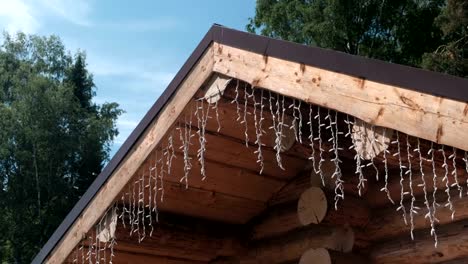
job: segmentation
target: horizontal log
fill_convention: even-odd
[[[396,205],[391,207],[381,209],[373,211],[373,216],[365,229],[367,238],[371,241],[381,240],[406,234],[408,235],[410,231],[410,226],[405,224],[401,212],[396,211]],[[460,198],[457,190],[452,190],[451,193],[453,206],[455,211],[454,218],[455,221],[466,219],[468,218],[468,197],[464,196]],[[443,206],[437,207],[436,216],[439,221],[438,225],[444,225],[452,222],[452,212],[449,208],[444,206],[447,201],[447,195],[443,191],[439,190],[437,194],[437,201]],[[430,222],[428,218],[425,218],[427,211],[426,205],[424,203],[424,197],[418,197],[414,204],[422,209],[418,214],[414,214],[414,230],[430,228]],[[407,211],[410,207],[410,202],[406,202],[405,205]],[[432,207],[432,194],[428,194],[430,201]]]
[[[314,225],[276,238],[260,240],[249,245],[249,252],[241,257],[241,263],[251,263],[252,259],[260,263],[284,263],[298,260],[305,251],[311,248],[325,248],[337,251],[348,252],[352,250],[354,242],[354,233],[351,228],[341,227],[333,227],[318,225]]]
[[[369,187],[366,196],[369,201],[370,208],[377,208],[387,206],[392,203],[388,200],[386,193],[381,191],[385,184],[383,180],[369,185]],[[400,177],[400,170],[391,170],[389,173],[388,188],[390,196],[394,202],[399,202],[401,194]],[[413,171],[413,190],[414,196],[419,197],[423,196],[424,190],[422,186],[420,186],[423,182],[419,168],[419,166],[416,166]],[[430,168],[425,167],[431,163],[425,162],[424,172],[426,184],[426,190],[429,194],[434,190],[433,185],[433,179],[432,164]],[[439,162],[436,168],[437,181],[436,179],[436,185],[440,192],[444,192],[446,184],[442,179],[445,174],[445,170]],[[466,181],[468,179],[468,175],[465,170],[465,168],[457,167],[457,174],[459,183],[465,190],[463,193],[466,193]],[[449,186],[456,182],[452,174],[453,168],[450,161],[447,161],[449,167],[448,178]],[[406,170],[404,168],[403,173],[404,180],[403,185],[405,192],[409,190],[409,179],[408,175],[405,175]],[[405,198],[409,199],[410,195],[406,195]]]
[[[258,214],[266,208],[266,203],[239,197],[201,189],[192,187],[186,188],[185,183],[175,182],[165,180],[161,182],[158,178],[158,190],[157,195],[154,189],[155,184],[153,179],[151,184],[152,190],[150,199],[148,176],[134,179],[124,190],[121,194],[120,199],[128,208],[131,203],[134,203],[140,199],[145,206],[151,205],[151,209],[155,206],[154,201],[156,200],[159,211],[167,212],[206,219],[219,221],[229,223],[240,224],[245,223]],[[139,185],[143,178],[144,180],[143,184],[147,186],[143,192]],[[140,198],[140,192],[142,193]]]
[[[254,146],[246,147],[244,142],[228,137],[207,132],[205,136],[206,140],[206,146],[205,159],[213,161],[228,164],[228,165],[249,170],[256,173],[260,172],[260,167],[257,161],[257,154],[253,153],[258,149]],[[290,179],[304,169],[307,163],[307,160],[287,155],[282,155],[282,162],[284,165],[285,171],[279,168],[276,158],[276,152],[271,149],[263,148],[262,152],[264,159],[264,167],[263,174],[267,176],[274,177],[278,179]],[[195,135],[192,139],[189,154],[196,157],[200,144],[195,130],[194,130],[191,132]],[[178,134],[179,133],[174,133],[173,138],[176,149],[183,145]],[[198,161],[192,160],[192,164]]]
[[[154,213],[151,225],[149,220],[147,207],[145,221],[140,216],[138,225],[136,221],[131,229],[130,216],[127,214],[120,215],[117,225],[116,232],[116,239],[117,243],[114,247],[115,251],[139,254],[190,260],[191,261],[209,261],[217,258],[221,256],[235,256],[244,250],[240,242],[240,238],[244,231],[244,227],[240,225],[233,225],[174,214],[166,212],[159,214],[158,221],[156,222]],[[85,238],[80,245],[84,245],[84,253],[88,253],[89,240]],[[91,237],[91,241],[95,242],[95,230],[89,231],[86,237]],[[109,244],[100,243],[100,249]],[[77,255],[82,255],[79,251]]]
[[[252,230],[252,239],[256,240],[273,237],[277,237],[291,231],[303,228],[303,226],[299,220],[297,214],[297,201],[293,201],[285,204],[275,206],[270,208],[255,221]],[[370,219],[370,213],[365,201],[361,199],[352,197],[347,197],[339,203],[338,210],[335,210],[333,204],[329,204],[329,210],[320,225],[329,226],[349,226],[357,228],[362,228],[366,226]]]
[[[160,256],[149,254],[138,253],[122,251],[114,250],[114,256],[112,259],[112,264],[144,264],[148,263],[169,264],[202,264],[207,262],[202,261],[198,261],[185,259],[181,258],[175,258]],[[64,263],[68,264],[83,263],[90,263],[88,259],[86,259],[86,251],[83,256],[81,251],[75,249]],[[109,263],[111,254],[110,250],[106,250],[101,252],[101,263]],[[104,253],[107,256],[104,260]],[[91,263],[95,263],[93,258]]]
[[[432,141],[466,150],[468,150],[468,139],[465,132],[468,128],[468,119],[465,114],[468,107],[466,103],[419,92],[412,90],[363,79],[358,76],[351,76],[322,69],[311,66],[272,57],[267,58],[263,55],[219,44],[214,42],[214,52],[215,63],[213,71],[248,82],[255,87],[262,87],[281,94],[349,114],[371,124],[396,129],[405,133]]]
[[[416,232],[414,242],[408,235],[380,243],[371,250],[370,259],[377,264],[397,263],[404,264],[435,263],[439,263],[445,261],[453,260],[468,256],[468,246],[466,242],[468,239],[468,220],[463,220],[438,227],[438,245],[436,249],[434,246],[434,241],[430,234],[430,230],[421,230]]]
[[[223,235],[209,235],[191,230],[180,230],[166,226],[161,226],[155,222],[152,236],[148,233],[151,230],[149,226],[146,227],[146,237],[139,243],[137,233],[130,234],[130,228],[118,228],[117,235],[117,244],[115,250],[160,256],[173,257],[199,261],[209,261],[219,256],[230,256],[237,255],[241,248],[239,241],[232,237],[224,237]],[[223,231],[218,229],[221,234]]]
[[[210,104],[209,118],[206,124],[206,130],[237,139],[245,143],[247,141],[249,144],[256,145],[257,137],[257,131],[262,131],[260,138],[261,142],[266,146],[272,148],[275,144],[276,136],[274,132],[272,116],[269,109],[269,105],[264,102],[264,108],[262,113],[260,106],[253,108],[253,101],[246,105],[242,102],[234,103],[222,97],[216,104]],[[293,129],[288,126],[284,126],[282,142],[282,152],[289,150],[294,143],[296,139]],[[285,124],[291,125],[293,118],[289,115],[285,115]],[[192,120],[192,125],[197,126],[196,122],[197,118],[194,113]],[[208,103],[203,104],[205,111],[208,109]],[[259,122],[261,114],[262,118],[261,127]],[[195,109],[195,102],[191,108]],[[200,108],[201,103],[198,103]]]
[[[323,248],[319,248],[317,249],[310,249],[303,254],[299,260],[299,264],[342,264],[353,263],[360,264],[369,263],[368,260],[360,256],[352,254],[339,252],[330,250]]]
[[[201,168],[196,156],[190,156],[192,159],[192,167],[189,174],[188,181],[188,186],[209,191],[225,194],[256,201],[267,202],[271,197],[275,193],[281,189],[285,183],[280,180],[255,173],[250,170],[231,166],[209,160],[205,161],[206,178],[203,181],[203,175],[201,175]],[[165,180],[177,183],[180,182],[184,175],[184,165],[183,154],[178,153],[172,164],[171,174],[165,175]],[[147,161],[150,163],[151,158]],[[149,164],[147,167],[151,167]]]
[[[272,196],[269,202],[270,205],[275,205],[292,201],[297,200],[306,189],[312,186],[318,186],[323,187],[320,176],[309,169],[304,171],[299,174],[282,188],[282,189]],[[358,191],[357,187],[358,181],[353,170],[343,168],[342,170],[344,183],[343,183],[345,194],[349,194],[351,196],[358,196]],[[329,162],[325,162],[323,167],[325,183],[324,189],[331,191],[334,191],[335,187],[335,183],[331,176],[334,171],[334,166]],[[365,187],[362,193],[366,192],[367,187]]]

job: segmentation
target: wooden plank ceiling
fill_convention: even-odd
[[[218,240],[204,236],[189,238],[182,230],[180,235],[169,233],[167,241],[162,238],[146,238],[142,244],[135,244],[135,238],[120,234],[117,249],[127,254],[139,253],[159,258],[182,258],[191,263],[206,263],[221,257],[263,259],[265,263],[287,263],[298,260],[307,246],[329,245],[331,256],[340,259],[334,250],[338,250],[329,235],[340,231],[335,228],[351,228],[353,232],[353,251],[347,253],[348,257],[374,263],[434,263],[462,258],[468,255],[468,247],[458,247],[453,251],[453,245],[466,239],[464,227],[468,213],[467,198],[457,198],[458,193],[452,192],[457,212],[453,223],[449,208],[441,207],[438,212],[440,235],[440,247],[436,249],[430,233],[430,224],[423,214],[415,215],[414,226],[416,236],[413,242],[409,235],[409,227],[382,190],[385,167],[382,153],[374,159],[381,179],[375,180],[375,169],[369,166],[364,168],[363,172],[368,181],[360,196],[357,189],[358,180],[355,171],[354,150],[348,150],[352,143],[350,138],[340,138],[342,167],[344,181],[345,199],[339,205],[338,210],[334,211],[334,182],[329,180],[324,188],[330,208],[320,226],[302,226],[297,215],[297,202],[300,196],[319,176],[311,172],[309,133],[306,124],[302,130],[302,143],[296,141],[290,149],[281,154],[285,170],[279,169],[276,159],[276,151],[273,147],[274,137],[268,131],[262,151],[264,159],[264,171],[260,175],[255,143],[254,106],[251,96],[252,92],[249,85],[235,80],[230,82],[217,106],[220,130],[213,111],[206,127],[206,152],[205,156],[206,176],[204,180],[197,157],[200,142],[195,137],[188,153],[192,158],[193,166],[189,175],[188,189],[182,179],[184,175],[184,159],[178,130],[174,129],[172,135],[176,158],[172,161],[172,172],[164,176],[164,201],[157,204],[161,215],[178,215],[196,222],[205,221],[201,226],[209,226],[216,222],[222,234]],[[408,180],[400,181],[400,166],[398,158],[392,154],[397,152],[396,145],[391,145],[387,156],[388,186],[390,196],[396,204],[400,202],[400,187],[409,188]],[[149,172],[162,152],[161,146],[154,149],[134,176],[135,182],[144,177],[149,177]],[[196,103],[193,99],[179,119],[178,124],[188,123],[192,114],[191,133],[195,134],[198,129],[193,110]],[[424,208],[424,188],[420,185],[422,177],[416,172],[413,179],[414,193],[418,207]],[[455,168],[460,182],[466,182],[467,177],[461,155]],[[239,121],[236,103],[232,103],[237,96],[241,113],[247,108],[246,124]],[[131,206],[126,200],[135,183],[130,182],[122,194],[124,206]],[[444,173],[442,156],[438,154],[435,161],[436,173]],[[328,150],[332,148],[331,143],[323,142],[324,157],[327,161],[333,156]],[[432,163],[423,161],[423,170],[428,172],[425,178],[431,179]],[[345,115],[339,114],[339,130],[346,131]],[[309,107],[304,103],[300,110],[304,119],[308,116]],[[420,140],[422,152],[427,152],[430,145],[428,141]],[[186,244],[195,243],[201,245],[195,252],[183,249],[192,247]],[[323,166],[327,177],[331,176],[333,168],[328,164]],[[287,120],[293,120],[293,114],[290,108],[286,109]],[[405,137],[400,134],[401,148],[406,149]],[[265,123],[271,123],[269,112],[265,109]],[[447,195],[440,191],[436,199],[443,201]],[[163,223],[159,232],[163,238],[165,230]],[[327,109],[322,108],[322,119],[326,116]],[[290,106],[293,100],[287,98],[285,105]],[[440,181],[435,184],[442,189],[444,183]],[[453,150],[447,149],[445,155],[450,156]],[[279,243],[276,239],[284,239],[289,242]],[[409,195],[404,202],[409,208]],[[304,232],[318,239],[303,236]],[[325,130],[323,138],[331,137]],[[178,242],[177,237],[190,242]],[[234,234],[225,230],[237,230]],[[432,192],[430,187],[425,192]],[[246,130],[248,138],[246,147]],[[397,140],[394,134],[392,140]]]

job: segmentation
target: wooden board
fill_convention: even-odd
[[[245,146],[244,142],[236,141],[231,138],[225,137],[210,133],[206,133],[206,150],[205,155],[206,159],[220,163],[224,163],[236,167],[245,169],[255,173],[260,172],[260,167],[257,161],[257,156],[254,152],[257,148],[252,146],[248,147]],[[276,152],[267,148],[263,148],[264,164],[264,169],[263,174],[272,177],[283,180],[292,178],[305,168],[307,161],[299,158],[286,155],[282,155],[282,159],[285,169],[283,171],[278,165],[276,159]],[[189,154],[196,157],[199,146],[198,136],[197,135],[192,138]],[[175,132],[174,134],[174,144],[177,148],[182,145],[180,138]],[[197,163],[194,159],[192,163]],[[193,134],[197,133],[194,129]]]
[[[256,87],[262,87],[281,94],[349,114],[371,124],[395,129],[408,134],[468,151],[468,135],[464,132],[468,131],[468,104],[466,103],[422,93],[400,87],[392,86],[360,78],[317,68],[299,63],[266,56],[216,43],[214,43],[215,60],[214,71],[235,78],[245,81]]]
[[[370,259],[377,264],[389,264],[393,263],[408,264],[438,263],[468,256],[468,224],[467,220],[439,226],[438,237],[439,242],[437,248],[434,247],[434,241],[430,235],[430,231],[426,229],[415,233],[415,240],[411,241],[409,235],[390,240],[376,245],[370,254]]]
[[[192,168],[190,171],[188,179],[188,186],[213,192],[244,198],[255,201],[267,202],[270,198],[272,194],[276,192],[284,185],[283,181],[254,173],[250,170],[239,168],[209,160],[205,161],[206,177],[204,181],[200,171],[200,166],[196,156],[191,156],[192,160]],[[171,174],[165,175],[165,180],[176,183],[180,182],[184,175],[183,154],[178,152],[172,163]],[[144,167],[148,168],[154,166],[154,152],[146,162]]]

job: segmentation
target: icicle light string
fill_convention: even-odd
[[[136,203],[136,209],[137,207],[136,215],[136,219],[135,223],[136,223],[135,233],[137,233],[138,240],[139,244],[141,239],[140,226],[140,216],[142,212],[141,211],[142,194],[141,185],[141,175],[140,177],[136,182],[136,183],[138,186],[138,191]]]
[[[262,143],[262,139],[261,139],[264,133],[262,126],[264,119],[263,115],[264,107],[263,101],[264,99],[263,89],[260,90],[260,102],[257,102],[255,95],[255,89],[252,89],[252,96],[254,104],[254,108],[253,112],[254,118],[254,122],[256,134],[256,139],[255,143],[258,146],[256,151],[254,152],[257,156],[257,163],[259,164],[260,168],[259,174],[263,174],[262,173],[264,169],[264,159],[262,151],[262,147],[264,144]],[[259,116],[257,118],[257,107],[260,106]]]
[[[400,204],[398,208],[395,210],[403,212],[402,213],[403,219],[406,225],[408,224],[407,219],[406,209],[404,205],[404,196],[408,194],[408,193],[404,191],[404,187],[403,183],[404,181],[403,170],[407,168],[403,165],[401,155],[401,150],[399,133],[400,132],[396,131],[396,140],[391,143],[396,144],[397,144],[397,152],[392,155],[397,156],[398,156],[399,165],[400,171]]]
[[[464,152],[464,156],[463,160],[465,163],[465,169],[468,175],[468,152],[466,151]],[[467,194],[468,196],[468,177],[466,180]]]
[[[432,213],[432,217],[435,222],[439,222],[439,221],[436,216],[437,209],[440,205],[437,203],[436,196],[438,188],[437,187],[437,176],[435,160],[435,153],[434,144],[435,143],[431,142],[430,149],[427,154],[430,155],[430,160],[432,167],[433,179],[432,177],[433,186],[433,190]],[[438,243],[436,234],[434,229],[435,248],[436,246],[437,248],[437,243]],[[431,231],[432,233],[432,228]]]
[[[188,179],[189,173],[192,167],[191,160],[191,156],[190,158],[189,153],[191,142],[191,140],[194,135],[192,135],[191,127],[192,125],[192,119],[193,111],[191,107],[190,110],[190,118],[187,118],[187,114],[184,115],[184,122],[183,126],[179,128],[180,141],[182,142],[182,146],[180,146],[180,148],[183,152],[184,168],[184,175],[180,180],[180,182],[185,182],[185,186],[187,190],[188,188]]]
[[[164,192],[163,182],[165,174],[171,174],[172,160],[176,155],[172,132],[167,138],[167,146],[154,152],[154,164],[129,185],[120,198],[122,202],[122,210],[118,216],[125,228],[127,217],[131,235],[137,232],[139,243],[146,237],[146,220],[151,228],[149,235],[153,234],[153,215],[158,222],[157,201],[159,197],[163,202]],[[280,168],[284,169],[280,154],[283,149],[284,127],[294,131],[296,141],[302,142],[302,124],[303,120],[300,100],[293,99],[289,107],[285,107],[286,98],[280,94],[273,95],[270,91],[266,98],[263,89],[252,89],[250,95],[246,85],[244,85],[244,98],[242,115],[239,102],[239,82],[236,88],[236,96],[231,103],[236,103],[237,120],[245,126],[245,139],[247,144],[248,138],[247,130],[248,100],[252,97],[253,105],[253,115],[256,137],[255,143],[258,147],[255,151],[260,168],[260,174],[263,170],[264,164],[262,136],[266,133],[263,129],[264,113],[264,101],[268,100],[272,123],[270,129],[274,132],[275,142],[276,160]],[[413,166],[419,158],[419,171],[422,181],[418,186],[424,191],[425,218],[429,220],[436,247],[438,243],[435,227],[438,221],[436,214],[438,205],[436,201],[437,180],[434,143],[432,141],[427,160],[432,164],[433,175],[432,180],[433,190],[431,203],[424,171],[423,158],[420,139],[416,137],[417,147],[411,150],[410,135],[406,135],[407,164],[403,165],[401,135],[396,130],[396,140],[390,143],[397,145],[397,152],[392,155],[397,156],[400,170],[400,204],[396,211],[401,211],[405,224],[410,223],[412,240],[415,226],[414,216],[420,209],[415,204]],[[310,135],[308,136],[311,153],[309,158],[312,162],[314,171],[319,174],[324,185],[324,173],[321,167],[325,156],[322,126],[331,137],[327,139],[331,146],[328,150],[333,157],[329,160],[334,163],[335,169],[331,177],[335,179],[335,210],[340,200],[344,199],[344,189],[340,164],[340,135],[345,134],[339,130],[338,112],[328,109],[326,117],[322,117],[319,105],[315,114],[313,105],[309,104],[308,122]],[[202,168],[201,174],[206,177],[204,170],[204,159],[206,139],[205,135],[210,109],[215,111],[218,133],[221,126],[218,111],[218,101],[213,105],[196,98],[195,113],[191,107],[189,116],[186,110],[183,125],[180,119],[176,128],[179,132],[181,144],[180,148],[184,154],[184,175],[181,179],[188,189],[188,175],[192,166],[188,155],[192,137],[196,135],[192,132],[192,116],[196,117],[200,147],[197,156]],[[108,261],[112,264],[113,247],[116,243],[113,235],[108,240],[100,241],[100,234],[107,228],[109,219],[102,220],[87,238],[89,240],[88,253],[85,254],[85,248],[82,244],[72,257],[74,262],[78,262],[80,252],[82,263],[86,261],[99,263]],[[460,196],[464,190],[460,185],[457,173],[457,149],[453,148],[453,152],[448,158],[443,145],[439,150],[443,158],[445,191],[448,197],[446,206],[452,211],[452,220],[455,212],[449,192],[451,187],[457,187]],[[379,149],[378,145],[384,145],[376,135],[376,128],[372,125],[369,131],[371,135],[363,135],[363,131],[351,128],[358,123],[347,115],[346,119],[342,120],[347,127],[347,132],[344,137],[349,138],[355,151],[357,139],[365,140],[370,143],[372,149]],[[356,153],[356,172],[359,176],[359,194],[364,189],[366,180],[361,169],[367,166],[373,166],[378,181],[379,170],[372,155],[367,165],[362,164],[363,157]],[[388,159],[389,149],[384,147],[383,152],[384,177],[385,185],[381,190],[386,193],[388,199],[393,203],[388,186],[389,169]],[[287,108],[293,118],[290,128],[285,122]],[[409,208],[404,207],[405,194],[412,196]],[[465,170],[468,174],[468,155],[466,151],[463,158]],[[408,180],[409,190],[405,191],[404,180]],[[383,141],[386,137],[387,129],[383,128]],[[449,175],[454,178],[454,183],[450,184]],[[318,155],[314,141],[318,141]],[[418,156],[414,160],[412,153]],[[106,255],[109,248],[110,256]],[[317,122],[316,129],[313,122]]]
[[[149,212],[148,217],[150,229],[150,238],[152,235],[153,230],[152,211],[153,213],[152,206],[152,193],[153,191],[151,183],[152,181],[152,173],[153,171],[151,165],[148,170],[148,185],[146,186],[148,189],[148,205],[145,206],[147,207]],[[172,134],[171,135],[172,137]]]
[[[453,169],[451,173],[455,182],[450,186],[452,187],[456,186],[459,192],[459,197],[462,198],[463,194],[463,189],[461,185],[459,183],[457,168],[456,162],[457,152],[456,148],[453,148],[453,152],[449,157],[449,159],[452,159],[452,163]]]
[[[237,119],[235,120],[240,121],[241,119],[241,111],[239,101],[239,80],[237,80],[237,83],[235,89],[235,98],[230,102],[236,104],[236,109]],[[271,92],[270,93],[271,95]]]
[[[249,96],[247,90],[247,84],[244,84],[244,104],[243,119],[240,123],[244,125],[245,146],[247,147],[249,146],[248,125],[247,116],[249,115],[248,110],[248,100]]]
[[[298,135],[299,141],[302,145],[302,134],[303,118],[301,108],[302,101],[300,99],[298,105],[296,109],[298,112],[298,119],[299,117],[298,126]]]
[[[323,151],[324,153],[322,136],[321,131],[323,126],[324,127],[326,125],[321,123],[320,108],[320,106],[318,106],[317,113],[314,119],[316,119],[318,123],[318,136],[313,140],[318,140],[319,146],[319,160],[318,164],[317,169],[315,172],[319,174],[321,178],[323,186],[325,186],[324,173],[322,169],[323,162],[326,160],[323,157]]]
[[[219,109],[218,105],[220,100],[221,100],[221,95],[222,95],[220,90],[218,88],[218,95],[216,96],[219,96],[218,100],[217,100],[212,108],[214,109],[215,113],[216,120],[217,124],[217,132],[218,134],[221,130],[221,125],[219,113]]]
[[[344,200],[344,188],[343,184],[344,182],[341,177],[342,175],[341,171],[340,166],[341,161],[339,157],[339,151],[340,149],[338,145],[338,141],[340,133],[338,127],[338,119],[336,110],[333,118],[330,112],[329,108],[327,115],[325,119],[329,119],[329,126],[326,128],[329,129],[331,133],[331,137],[328,141],[332,141],[332,149],[329,151],[334,153],[334,157],[331,161],[334,163],[335,169],[334,173],[332,174],[331,178],[335,179],[335,210],[338,210],[338,206],[339,200]]]
[[[293,130],[296,141],[299,141],[297,128],[298,126],[298,122],[297,122],[299,118],[296,115],[296,99],[293,99],[291,104],[288,108],[292,110],[293,117],[291,123],[290,129]]]
[[[141,223],[143,228],[143,232],[141,237],[140,242],[146,237],[146,217],[145,212],[146,214],[145,197],[145,189],[147,188],[145,182],[145,170],[142,175],[141,185],[142,191],[140,202],[141,202],[141,215],[142,213],[141,219]]]
[[[314,140],[313,119],[313,109],[311,104],[309,104],[309,119],[307,124],[309,125],[309,131],[310,133],[309,138],[311,150],[311,154],[309,158],[312,162],[312,166],[315,173],[318,173],[318,166],[316,162],[316,156],[315,158],[316,153],[315,151]],[[323,187],[325,184],[323,177],[321,178]]]
[[[284,115],[285,111],[284,106],[284,96],[281,96],[282,100],[282,104],[280,106],[280,96],[281,95],[277,94],[276,103],[277,126],[277,131],[275,143],[276,155],[277,162],[279,167],[284,170],[282,163],[281,155],[283,135],[283,128],[285,127],[284,120]]]
[[[387,154],[390,154],[388,147],[385,147],[383,151],[384,165],[384,169],[385,173],[384,178],[385,184],[383,188],[380,190],[385,192],[387,196],[387,199],[393,204],[395,204],[394,200],[391,197],[390,191],[388,189],[388,163]],[[387,130],[384,126],[382,134],[382,138],[385,139],[386,137],[386,132]]]
[[[154,171],[153,176],[154,183],[153,188],[154,193],[153,200],[153,212],[155,215],[155,219],[157,223],[158,221],[158,217],[159,213],[158,208],[158,202],[157,204],[158,199],[157,198],[159,186],[158,185],[158,152],[156,149],[155,153],[154,166],[150,169]]]
[[[167,169],[165,165],[168,164],[164,161],[168,159],[168,155],[169,155],[167,148],[166,148],[164,149],[163,149],[161,154],[162,154],[160,163],[159,178],[160,185],[159,189],[160,195],[160,201],[163,202],[164,200],[164,177],[167,172]]]
[[[276,101],[272,94],[270,90],[269,92],[269,105],[272,121],[272,127],[270,127],[270,129],[272,128],[274,132],[275,136],[275,142],[274,149],[276,152],[276,160],[278,165],[281,169],[285,169],[284,168],[282,164],[281,155],[280,156],[282,145],[282,128],[283,124],[281,120],[280,105],[279,98],[279,94],[277,94],[277,96]],[[273,105],[273,104],[273,100],[275,100],[275,109]]]
[[[380,144],[379,140],[376,137],[375,126],[373,125],[371,125],[371,132],[372,136],[370,140],[371,147],[371,151],[373,151],[376,149],[378,150],[377,144]],[[370,153],[371,155],[371,162],[366,166],[371,166],[373,167],[375,171],[375,175],[376,181],[379,181],[379,170],[374,162],[374,159],[376,154],[372,153]]]
[[[196,100],[196,108],[195,115],[197,119],[198,128],[197,135],[198,133],[199,145],[200,145],[198,150],[197,153],[198,160],[200,164],[200,169],[203,181],[206,177],[205,168],[205,163],[206,141],[205,133],[206,129],[206,125],[209,117],[209,111],[210,107],[208,106],[205,112],[204,101],[204,99],[202,98],[198,100]]]
[[[420,176],[421,174],[422,183],[417,186],[422,187],[424,194],[424,203],[426,207],[427,211],[427,212],[424,217],[429,220],[431,225],[431,229],[430,233],[434,238],[435,246],[437,246],[437,236],[435,228],[435,224],[434,216],[432,212],[430,203],[428,198],[427,185],[424,172],[423,164],[423,160],[420,143],[420,139],[418,137],[417,140],[417,147],[413,151],[418,153],[419,162]]]
[[[355,174],[357,174],[359,179],[357,187],[359,196],[361,196],[366,184],[367,180],[363,173],[363,168],[367,166],[361,163],[363,159],[362,159],[361,155],[357,149],[357,143],[356,139],[358,139],[365,140],[366,138],[362,130],[357,128],[354,132],[356,135],[354,139],[353,137],[353,145],[349,148],[354,148],[356,153],[354,157],[356,164],[356,169]],[[357,125],[358,121],[355,117],[354,120],[353,125]]]
[[[454,218],[455,210],[453,206],[453,204],[451,200],[450,189],[450,185],[448,175],[449,175],[449,171],[446,154],[445,151],[444,146],[443,144],[439,150],[442,154],[443,158],[443,163],[442,168],[444,168],[445,172],[444,176],[442,180],[443,181],[445,182],[445,191],[447,195],[447,202],[444,207],[448,207],[452,213],[451,215],[452,221]]]
[[[419,207],[415,206],[414,203],[416,199],[414,195],[413,182],[413,176],[411,159],[412,155],[410,151],[411,146],[409,140],[409,136],[407,133],[406,137],[407,157],[408,164],[408,168],[406,172],[404,173],[408,175],[409,182],[409,186],[411,199],[410,208],[409,213],[410,211],[410,226],[411,230],[410,231],[411,239],[414,240],[414,214],[418,214]]]

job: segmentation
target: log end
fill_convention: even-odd
[[[325,194],[321,188],[317,187],[311,187],[303,192],[298,202],[297,212],[300,223],[305,226],[311,224],[319,224],[325,218],[327,211],[328,203]]]

